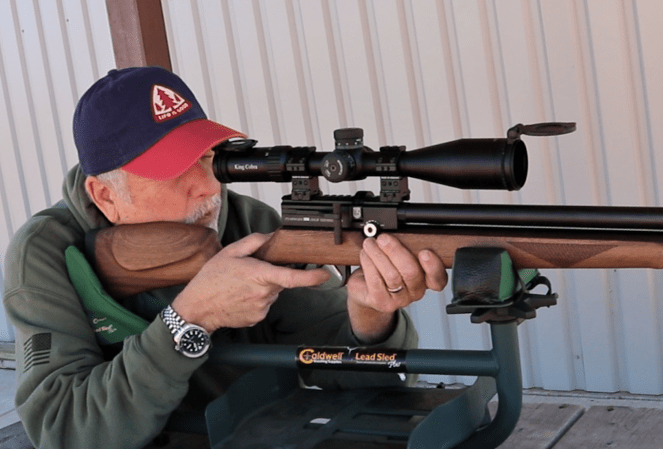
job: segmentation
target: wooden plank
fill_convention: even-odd
[[[162,8],[160,0],[106,0],[109,18],[117,68],[157,65],[167,69],[172,70],[166,34]]]
[[[562,449],[566,448],[573,449],[581,448],[586,449],[611,447],[636,448],[651,448],[660,447],[663,440],[663,410],[643,408],[634,409],[629,407],[603,406],[595,406],[589,408],[586,412],[578,421],[555,446],[555,449]]]
[[[33,446],[27,436],[21,422],[16,423],[1,429],[0,430],[0,447],[7,449],[31,449]]]
[[[11,342],[0,342],[0,360],[16,360],[15,353],[15,343]]]
[[[584,412],[584,407],[579,405],[542,403],[524,403],[522,407],[521,416],[514,430],[507,440],[499,447],[503,449],[519,449],[550,448],[577,422]],[[497,411],[497,402],[491,402],[488,407],[493,417]]]

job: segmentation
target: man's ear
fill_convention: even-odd
[[[107,185],[94,176],[88,176],[85,181],[85,187],[88,194],[91,199],[98,208],[106,217],[111,223],[116,223],[119,219],[119,212],[117,203],[119,199],[113,190]]]

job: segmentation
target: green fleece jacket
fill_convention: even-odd
[[[39,448],[146,448],[163,429],[170,414],[177,408],[203,409],[207,403],[220,395],[243,370],[217,364],[207,355],[198,359],[188,359],[174,350],[172,335],[157,314],[181,292],[181,287],[157,290],[124,301],[121,305],[150,322],[144,332],[126,338],[120,351],[111,358],[103,351],[90,324],[88,316],[67,274],[64,252],[71,244],[83,247],[84,235],[88,230],[112,226],[84,193],[84,174],[74,166],[63,184],[63,200],[52,207],[35,215],[16,234],[7,251],[3,305],[17,332],[16,348],[18,385],[15,399],[18,413],[32,442]],[[264,321],[249,329],[220,329],[211,336],[215,346],[236,342],[358,346],[348,322],[344,291],[324,292],[305,289],[283,291]],[[226,245],[253,232],[270,232],[280,225],[278,214],[268,206],[254,199],[230,192],[224,187],[222,211],[219,222],[220,243]],[[400,384],[402,380],[395,374],[312,371],[303,378],[308,385],[343,388]],[[395,332],[379,346],[397,348],[417,347],[416,330],[406,313],[400,312]]]

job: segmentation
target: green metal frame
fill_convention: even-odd
[[[322,414],[331,418],[313,434],[307,430],[315,415],[304,413],[285,416],[282,421],[274,422],[273,415],[282,415],[280,408],[272,408],[272,404],[283,405],[286,409],[293,404],[317,403],[312,413],[319,413],[321,402],[330,397],[298,389],[299,350],[299,346],[271,345],[230,345],[214,349],[214,358],[223,363],[243,366],[262,367],[234,384],[226,394],[208,406],[206,416],[211,445],[215,449],[230,447],[258,449],[272,447],[307,449],[316,448],[338,432],[379,438],[395,438],[413,449],[478,449],[495,448],[507,439],[519,421],[522,404],[522,381],[516,317],[533,319],[537,307],[555,305],[557,297],[551,290],[548,280],[538,274],[526,285],[514,269],[510,270],[521,285],[511,287],[513,300],[486,305],[468,307],[454,297],[451,306],[451,313],[472,313],[472,322],[486,322],[490,325],[492,350],[447,350],[413,349],[402,352],[401,363],[387,367],[370,367],[375,371],[398,373],[477,376],[476,382],[453,395],[443,396],[430,392],[423,403],[416,399],[424,390],[415,388],[390,390],[369,389],[334,393],[330,396],[334,405]],[[470,291],[477,285],[482,292],[489,292],[496,278],[502,283],[505,278],[504,270],[496,269],[504,265],[506,253],[498,254],[500,263],[496,265],[493,248],[465,248],[453,268],[455,296],[460,284],[463,291]],[[251,432],[247,435],[236,429],[245,421],[253,424],[260,422],[267,428],[289,427],[285,432]],[[403,401],[396,407],[378,408],[375,397],[390,394],[403,394]],[[381,417],[370,426],[362,425],[357,417],[372,411]],[[338,370],[363,370],[367,368],[346,360],[333,367]],[[496,394],[498,399],[497,412],[491,421],[486,405]],[[388,416],[409,416],[408,426],[391,425]],[[530,289],[542,283],[549,287],[546,295],[531,294]],[[347,348],[325,348],[331,353],[341,353]],[[358,352],[369,348],[354,348]]]
[[[403,370],[411,373],[478,376],[477,381],[458,396],[434,409],[412,432],[408,440],[408,448],[479,448],[484,449],[499,446],[511,434],[519,418],[522,405],[522,382],[516,321],[505,323],[490,323],[492,347],[490,351],[417,349],[407,351]],[[220,449],[242,420],[256,410],[265,405],[284,398],[298,387],[296,380],[297,358],[298,346],[252,345],[229,345],[214,350],[221,361],[228,364],[277,369],[277,376],[274,370],[262,370],[254,371],[231,387],[230,391],[209,406],[206,413],[211,446]],[[498,398],[498,408],[494,419],[485,425],[486,405],[496,393]]]

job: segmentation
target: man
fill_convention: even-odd
[[[380,345],[405,348],[416,346],[416,331],[402,308],[422,297],[426,289],[442,290],[448,280],[440,259],[428,250],[414,256],[389,235],[366,240],[361,256],[361,268],[350,277],[346,291],[324,292],[307,289],[327,281],[324,270],[297,270],[273,265],[250,257],[280,223],[275,211],[253,199],[230,192],[215,179],[211,165],[214,145],[243,134],[206,119],[192,92],[175,74],[154,67],[114,70],[93,85],[79,101],[74,116],[74,135],[80,163],[69,172],[63,188],[63,201],[31,218],[17,233],[7,253],[4,306],[17,331],[18,385],[15,404],[28,434],[37,448],[146,447],[162,430],[175,408],[202,409],[223,391],[243,371],[210,361],[207,342],[220,346],[231,342],[344,345]],[[145,329],[124,339],[118,353],[111,357],[104,351],[102,334],[113,329],[95,327],[68,273],[65,251],[72,246],[83,247],[84,234],[91,229],[154,221],[175,221],[200,224],[218,229],[222,248],[185,287],[161,289],[121,301],[122,307],[145,320]],[[400,383],[398,376],[310,371],[301,375],[305,384],[347,388],[366,384],[387,385]],[[190,345],[175,345],[174,333],[185,328],[194,333]]]

